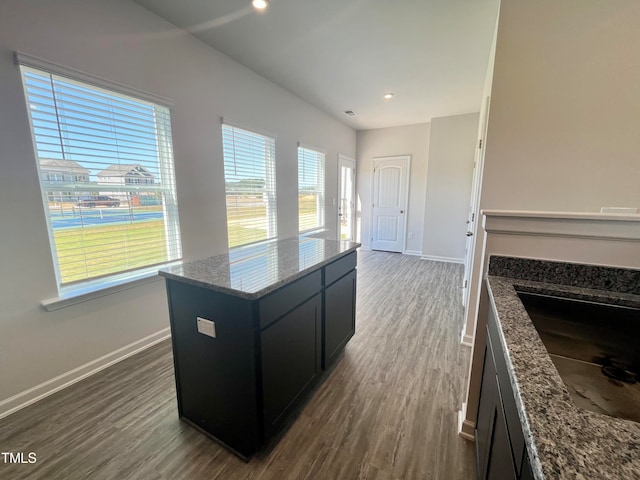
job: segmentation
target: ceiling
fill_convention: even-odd
[[[248,0],[135,0],[140,4],[202,40],[228,56],[348,125],[359,130],[428,122],[431,118],[479,111],[499,0],[272,0],[266,13],[260,14],[254,11]],[[395,92],[392,100],[383,100],[384,92]],[[353,110],[357,115],[349,118],[344,110]]]

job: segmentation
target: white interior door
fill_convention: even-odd
[[[340,154],[338,160],[339,170],[339,186],[338,224],[339,240],[353,241],[354,236],[355,222],[355,160]]]
[[[394,157],[378,158],[373,160],[374,174],[372,216],[372,228],[371,249],[395,252],[404,252],[405,242],[406,218],[408,195],[409,164],[410,160],[409,155],[400,157]]]
[[[474,162],[474,169],[472,179],[472,184],[470,206],[467,220],[465,262],[464,276],[462,288],[462,304],[466,308],[468,304],[470,290],[469,285],[473,265],[476,236],[476,224],[479,214],[479,202],[480,186],[482,179],[483,164],[484,158],[484,146],[486,135],[489,106],[489,97],[486,97],[485,104],[481,121],[480,137],[478,140]]]

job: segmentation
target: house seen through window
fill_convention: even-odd
[[[21,69],[32,131],[42,193],[56,273],[61,291],[90,281],[99,283],[119,275],[123,278],[146,270],[151,271],[161,265],[180,258],[181,254],[172,151],[169,108],[164,106],[23,65]]]

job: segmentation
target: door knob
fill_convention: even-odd
[[[473,233],[471,231],[467,231],[469,232],[466,232],[466,236],[468,237],[473,236]]]
[[[404,210],[401,210],[400,213],[403,214],[404,212]]]

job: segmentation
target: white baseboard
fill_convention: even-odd
[[[418,256],[422,257],[422,253],[421,251],[411,250],[405,250],[403,253],[407,255]]]
[[[461,410],[458,411],[458,434],[463,438],[470,441],[475,442],[475,423],[465,419],[466,411],[466,403],[463,403]]]
[[[371,250],[370,246],[366,245],[361,245],[360,250],[367,251],[371,251]]]
[[[448,257],[439,256],[427,255],[422,255],[422,260],[427,260],[443,262],[460,264],[464,264],[466,259],[462,258]]]
[[[4,400],[0,401],[0,419],[5,417],[40,400],[76,383],[158,343],[170,337],[170,328],[166,328],[156,333],[148,336],[85,364],[39,384]]]
[[[469,347],[473,347],[474,337],[471,335],[466,334],[466,325],[461,334],[461,345]]]

